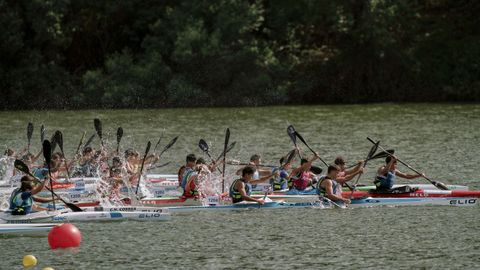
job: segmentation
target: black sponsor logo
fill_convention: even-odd
[[[452,205],[463,205],[476,204],[477,199],[457,199],[453,200],[450,200],[449,204],[450,203]]]

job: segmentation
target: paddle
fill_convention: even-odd
[[[92,142],[96,135],[97,134],[92,134],[90,138],[88,139],[83,148],[84,149],[89,146]]]
[[[55,138],[58,143],[60,149],[64,159],[64,162],[67,175],[67,179],[70,179],[70,176],[67,162],[66,157],[64,152],[63,143],[63,133],[62,135],[61,131],[57,130],[55,133]]]
[[[94,126],[98,136],[99,136],[102,148],[104,147],[103,139],[102,134],[102,125],[100,119],[96,118],[94,120]]]
[[[25,163],[20,160],[15,160],[14,165],[15,168],[30,176],[36,181],[40,183],[42,182],[30,173],[28,166]],[[45,188],[58,198],[61,201],[74,212],[81,212],[82,210],[77,206],[71,203],[69,203],[65,201],[54,192],[53,191],[53,190],[47,187],[45,187]]]
[[[136,189],[135,194],[136,195],[138,194],[138,190],[140,185],[141,177],[143,172],[144,164],[151,147],[151,143],[152,142],[148,141],[147,146],[145,152],[144,158],[143,158],[139,175],[139,179],[138,180]]]
[[[52,154],[55,150],[57,145],[56,136],[55,136],[56,134],[54,133],[51,138],[50,142],[51,148],[51,152]]]
[[[226,165],[225,160],[226,162],[226,155],[229,141],[230,135],[230,131],[228,127],[226,130],[225,139],[225,141],[223,155],[223,161],[222,178],[222,194],[225,190],[225,173]]]
[[[86,131],[84,131],[82,136],[80,140],[75,153],[77,154],[75,155],[78,155],[80,150],[80,148],[83,143],[84,137],[85,139]]]
[[[31,138],[32,138],[34,126],[33,125],[30,121],[27,126],[27,142],[28,140],[27,149],[27,153],[30,153]]]
[[[45,133],[46,131],[43,124],[41,126],[40,132],[41,144],[43,144],[43,142],[45,139]]]
[[[159,145],[164,135],[164,133],[165,129],[164,128],[157,143],[154,148],[154,151],[153,152],[155,153],[157,148]]]
[[[362,167],[363,168],[365,168],[369,159],[374,155],[378,148],[380,141],[377,141],[372,147],[367,155],[367,156]],[[350,194],[350,199],[352,199],[354,191],[356,190],[357,185],[359,181],[359,180],[363,174],[364,173],[360,173],[357,178],[354,184]]]
[[[48,140],[45,140],[42,145],[43,153],[48,170],[49,174],[50,186],[52,189],[51,191],[52,195],[53,205],[53,209],[56,209],[55,206],[54,196],[52,180],[50,164],[51,162],[52,149],[51,144]]]
[[[420,172],[401,160],[396,157],[395,158],[396,160],[407,167],[411,170],[420,175],[428,181],[433,185],[439,189],[444,190],[449,190],[447,186],[441,182],[432,180],[421,173]],[[386,152],[386,150],[382,147],[380,145],[378,146],[382,151]],[[367,138],[370,142],[375,143],[371,138],[367,137]],[[393,157],[393,154],[389,154],[389,155]]]
[[[214,159],[213,158],[209,152],[209,147],[207,143],[204,139],[200,139],[198,145],[201,150],[206,153],[209,158],[210,158],[213,163],[215,163]],[[216,167],[219,172],[222,173],[222,171],[217,167]]]
[[[122,127],[118,127],[117,132],[117,146],[116,151],[118,155],[119,152],[119,147],[121,140],[123,136],[123,129]]]
[[[296,140],[296,132],[294,127],[292,126],[294,125],[289,125],[287,128],[287,133],[294,145],[297,150],[298,148],[298,146]],[[300,158],[302,158],[301,153],[300,155],[300,150],[299,153]]]

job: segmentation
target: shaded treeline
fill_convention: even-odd
[[[369,1],[353,0],[200,0],[196,1],[156,0],[89,1],[84,0],[33,1],[29,0],[0,0],[0,89],[3,109],[90,108],[131,108],[185,106],[243,106],[277,104],[334,103],[401,101],[480,101],[480,1],[454,0],[373,0]]]

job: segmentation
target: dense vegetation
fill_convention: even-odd
[[[0,0],[0,89],[3,109],[88,108],[125,108],[191,106],[232,106],[282,104],[377,102],[390,101],[480,101],[480,1],[468,0],[254,0],[202,0],[190,1],[168,0]]]

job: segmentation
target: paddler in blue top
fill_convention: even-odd
[[[252,189],[251,184],[257,184],[268,181],[271,177],[275,175],[275,174],[268,175],[260,178],[261,179],[255,180],[253,178],[255,173],[255,169],[252,165],[248,165],[242,169],[242,178],[234,180],[234,181],[230,187],[229,191],[229,195],[232,199],[232,203],[236,203],[244,201],[251,201],[256,202],[260,204],[264,204],[264,199],[257,199],[250,197]]]
[[[327,198],[338,204],[339,203],[344,203],[349,204],[350,200],[346,198],[343,198],[341,194],[343,181],[338,180],[337,178],[340,172],[340,168],[336,165],[330,165],[327,170],[327,175],[323,177],[317,184],[317,190],[319,195],[323,197]]]
[[[279,174],[272,177],[270,181],[270,183],[272,186],[274,191],[288,189],[288,178],[289,174],[288,171],[291,167],[291,163],[289,163],[283,164],[283,163],[285,159],[283,156],[280,160],[280,167],[277,167],[272,170],[272,173],[276,173],[278,170]]]
[[[42,191],[45,182],[42,182],[34,187],[33,182],[33,178],[30,176],[23,176],[21,180],[21,187],[13,192],[11,196],[9,201],[10,205],[9,209],[12,215],[25,215],[31,213],[33,208],[36,210],[46,210],[46,209],[34,206],[33,201],[33,195],[34,195]]]
[[[387,191],[385,192],[391,191],[396,181],[396,176],[407,179],[412,179],[424,176],[423,174],[409,174],[401,172],[397,168],[397,160],[394,155],[386,157],[386,164],[378,169],[376,178],[374,182],[376,186],[377,191]]]

